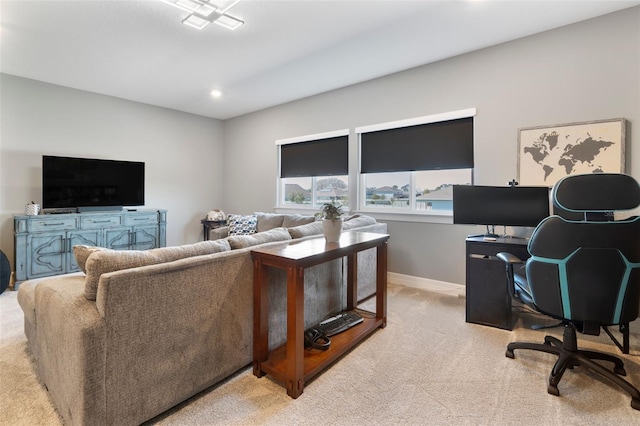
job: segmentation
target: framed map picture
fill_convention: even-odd
[[[574,174],[606,172],[617,173],[624,173],[624,152],[626,119],[612,119],[606,120],[564,124],[552,126],[542,126],[519,129],[518,142],[518,181],[520,185],[539,186],[552,186],[563,177]]]

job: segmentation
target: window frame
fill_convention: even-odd
[[[367,207],[366,202],[366,173],[361,173],[362,134],[372,132],[447,121],[465,118],[476,118],[476,107],[460,110],[407,119],[356,127],[355,131],[358,142],[358,162],[357,179],[358,185],[356,201],[357,205],[357,211],[374,215],[380,219],[396,220],[400,219],[422,222],[451,223],[453,216],[453,210],[416,210],[416,184],[415,171],[406,170],[410,175],[410,186],[409,195],[410,209],[392,208],[383,208]],[[475,167],[471,169],[471,182],[473,185]],[[474,146],[475,144],[475,122],[474,124]]]
[[[326,178],[332,176],[310,176],[312,185],[311,190],[311,203],[306,205],[304,204],[285,204],[284,201],[286,179],[293,179],[291,178],[282,178],[281,174],[282,160],[280,147],[283,145],[307,142],[337,137],[345,136],[349,139],[350,129],[342,129],[338,130],[301,136],[276,140],[275,144],[277,148],[277,177],[276,200],[276,211],[317,211],[321,206],[316,204],[317,180]],[[351,175],[351,170],[347,170],[347,185]],[[348,192],[351,193],[349,187]]]

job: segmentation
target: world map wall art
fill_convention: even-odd
[[[519,129],[518,142],[518,181],[521,186],[552,186],[559,180],[567,175],[590,173],[624,173],[624,152],[626,119],[615,119],[524,128]]]

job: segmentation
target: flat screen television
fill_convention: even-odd
[[[528,187],[524,186],[504,187],[465,185],[453,185],[453,218],[454,224],[471,224],[493,226],[499,225],[510,226],[535,227],[543,219],[549,216],[550,208],[549,187]]]
[[[46,210],[67,210],[74,209],[79,212],[97,210],[120,210],[124,206],[143,206],[145,201],[145,162],[139,162],[54,156],[44,155],[42,161],[42,207]]]

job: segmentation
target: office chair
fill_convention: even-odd
[[[508,284],[515,297],[535,310],[560,321],[564,328],[562,341],[552,336],[545,336],[544,343],[512,342],[507,347],[506,356],[513,359],[515,349],[529,349],[557,355],[558,359],[550,373],[547,392],[559,396],[558,385],[566,369],[581,366],[598,374],[618,385],[630,395],[632,408],[640,411],[640,391],[620,376],[626,376],[623,362],[619,357],[601,352],[578,349],[576,331],[584,334],[599,335],[601,326],[625,325],[628,334],[628,324],[638,318],[640,302],[640,216],[617,221],[588,221],[588,213],[635,209],[640,205],[640,187],[637,181],[628,175],[600,173],[568,176],[558,182],[551,191],[554,205],[571,212],[583,212],[584,220],[569,220],[556,215],[545,218],[533,231],[528,247],[531,257],[525,262],[510,253],[502,252],[497,255],[506,265]],[[613,363],[613,371],[602,365],[601,361]]]

